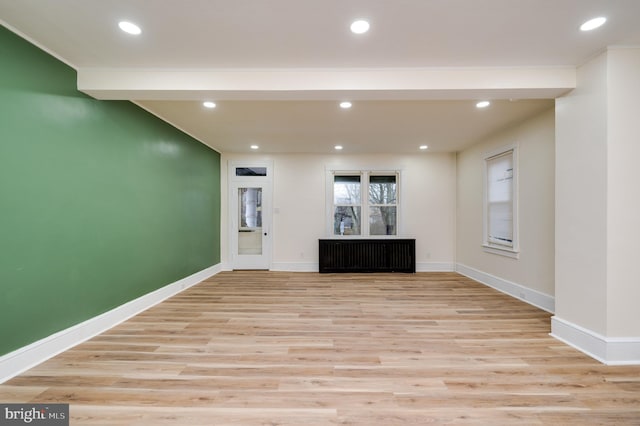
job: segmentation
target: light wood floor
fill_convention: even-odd
[[[607,367],[548,336],[551,315],[454,273],[382,274],[357,275],[263,272],[224,272],[1,385],[0,402],[70,402],[71,425],[365,425],[370,426],[447,424],[508,425],[640,425],[640,367]]]

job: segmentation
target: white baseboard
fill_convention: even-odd
[[[608,338],[597,333],[562,319],[554,315],[551,319],[551,336],[569,345],[591,357],[607,365],[640,365],[640,337],[622,338]]]
[[[319,272],[319,263],[287,262],[274,262],[271,266],[270,270],[274,271],[297,272]],[[455,270],[453,263],[437,262],[421,262],[416,264],[416,272],[451,272]]]
[[[483,272],[459,263],[455,265],[457,272],[495,289],[546,311],[551,313],[555,313],[555,301],[554,297],[537,291],[513,282]]]
[[[219,264],[205,269],[124,304],[109,311],[44,338],[0,357],[0,384],[58,354],[103,332],[174,295],[220,272],[221,268]]]
[[[416,262],[416,272],[451,272],[455,271],[455,264],[446,262]]]
[[[316,262],[273,262],[270,269],[272,271],[295,272],[319,272],[319,264]]]

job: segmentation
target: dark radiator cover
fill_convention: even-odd
[[[350,272],[396,272],[415,273],[415,239],[320,239],[319,244],[319,273]]]

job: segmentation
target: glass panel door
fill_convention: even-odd
[[[248,187],[238,188],[238,228],[238,255],[262,255],[263,250],[262,241],[263,243],[262,234],[262,188]]]
[[[237,270],[269,270],[271,265],[271,253],[272,199],[271,164],[259,163],[242,163],[230,162],[228,167],[229,185],[228,189],[229,198],[228,209],[229,262],[232,269]]]

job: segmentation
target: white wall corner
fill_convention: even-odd
[[[104,313],[51,335],[0,357],[0,384],[25,371],[115,326],[165,300],[185,290],[222,271],[221,264],[216,264],[182,279],[126,303]]]
[[[608,338],[585,328],[572,323],[556,316],[551,317],[551,336],[569,345],[591,357],[607,365],[640,365],[640,337],[620,338]]]
[[[552,295],[545,294],[524,286],[492,275],[475,269],[457,262],[455,271],[479,282],[527,303],[551,313],[555,313],[555,299]]]

